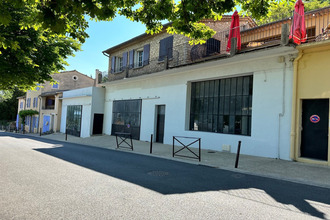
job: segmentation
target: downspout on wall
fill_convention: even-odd
[[[281,122],[281,118],[284,117],[285,113],[285,91],[286,75],[286,71],[287,65],[285,57],[279,57],[278,61],[281,62],[283,62],[283,71],[282,88],[282,107],[281,111],[278,116],[278,144],[277,149],[278,147],[277,157],[278,159],[282,158],[280,156],[281,151],[280,150],[280,144]]]
[[[301,49],[298,56],[294,61],[294,65],[293,82],[292,104],[292,109],[291,116],[292,114],[291,127],[291,136],[290,147],[291,145],[290,158],[293,160],[297,160],[297,156],[296,141],[297,133],[296,120],[297,116],[296,112],[297,108],[297,100],[298,80],[298,69],[299,65],[298,65],[301,58],[303,57],[304,53]]]

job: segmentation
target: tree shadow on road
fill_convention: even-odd
[[[126,181],[133,183],[165,195],[172,194],[178,194],[211,191],[219,191],[243,198],[286,209],[292,210],[292,206],[304,213],[321,218],[329,217],[330,213],[325,213],[311,205],[309,201],[324,204],[325,209],[330,211],[328,204],[330,204],[330,189],[285,181],[223,170],[209,167],[196,165],[165,159],[119,151],[85,146],[56,141],[32,138],[50,144],[56,144],[61,143],[64,147],[44,148],[35,148],[34,150],[89,169]],[[272,198],[277,202],[269,202],[260,195],[265,193]],[[243,190],[249,190],[248,196]]]

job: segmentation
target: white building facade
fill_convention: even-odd
[[[106,90],[105,97],[103,133],[111,135],[117,119],[121,117],[118,111],[120,101],[136,101],[139,106],[138,118],[139,122],[134,122],[137,127],[137,139],[144,141],[150,141],[150,135],[154,134],[154,140],[166,144],[172,144],[173,136],[201,137],[202,149],[216,150],[220,151],[225,149],[236,153],[238,141],[242,141],[241,153],[250,155],[290,160],[290,141],[292,92],[293,60],[298,52],[292,47],[280,46],[242,54],[236,54],[235,56],[171,69],[156,73],[102,83]],[[63,117],[65,118],[66,105],[77,103],[78,98],[72,99],[63,97]],[[159,129],[159,115],[163,115],[162,132],[162,137],[157,140]],[[78,99],[87,104],[92,102],[86,97]],[[122,126],[130,127],[132,122],[123,122]],[[201,88],[209,94],[201,94]],[[194,103],[199,99],[199,107]],[[227,109],[219,110],[220,106]],[[220,89],[225,89],[222,95]],[[223,102],[222,106],[219,102]]]
[[[94,134],[102,134],[103,122],[104,107],[104,103],[105,89],[101,87],[86,87],[88,88],[77,89],[63,92],[62,104],[61,125],[60,132],[65,133],[67,127],[70,131],[67,133],[78,136],[83,137],[89,137]],[[69,123],[71,120],[71,124]]]

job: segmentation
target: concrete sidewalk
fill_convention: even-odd
[[[153,143],[153,147],[152,154],[150,154],[150,142],[133,140],[134,150],[121,148],[117,149],[116,138],[113,136],[106,135],[94,136],[87,138],[81,138],[69,135],[67,142],[68,142],[92,146],[141,154],[164,158],[184,162],[208,166],[244,173],[291,181],[294,182],[330,188],[330,167],[326,166],[316,165],[290,161],[266,158],[244,155],[240,155],[238,168],[234,168],[235,164],[236,154],[224,152],[206,150],[202,150],[201,155],[201,163],[196,159],[185,158],[181,157],[172,157],[172,146],[158,143]],[[44,135],[40,137],[65,142],[65,134],[59,133],[53,133],[55,134]],[[182,150],[181,154],[186,155],[193,155],[186,150]],[[28,136],[40,136],[37,134],[25,134]],[[180,149],[176,146],[176,150]],[[198,152],[196,148],[196,153]]]

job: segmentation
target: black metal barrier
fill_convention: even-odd
[[[173,136],[173,157],[175,156],[184,157],[188,158],[197,159],[200,161],[201,161],[201,138],[191,137],[177,136]],[[189,146],[193,145],[193,144],[197,143],[198,141],[198,154],[197,154],[190,149],[189,150]],[[185,149],[186,149],[194,156],[189,156],[177,154],[180,152]],[[178,139],[192,139],[194,140],[187,144],[181,143],[183,142]],[[175,141],[179,143],[182,147],[179,150],[175,151]]]
[[[115,132],[116,139],[117,149],[120,148],[127,148],[132,150],[133,152],[133,144],[132,137],[131,133]],[[129,140],[129,142],[126,141]],[[125,145],[122,145],[123,144]]]
[[[238,166],[239,158],[241,145],[241,141],[239,141],[238,144],[237,153],[236,155],[235,168],[239,167]]]
[[[150,143],[150,154],[152,154],[153,140],[153,134],[151,134]]]

